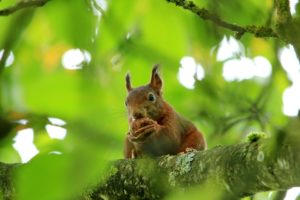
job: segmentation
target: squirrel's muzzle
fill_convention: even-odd
[[[133,115],[133,117],[135,120],[140,119],[144,117],[145,117],[142,112],[136,111],[138,112],[134,112]]]

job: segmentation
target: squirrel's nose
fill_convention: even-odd
[[[144,117],[142,113],[140,112],[137,112],[133,113],[134,120],[135,119],[139,119]]]

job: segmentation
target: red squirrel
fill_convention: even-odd
[[[178,114],[162,97],[162,81],[158,73],[158,65],[155,65],[152,70],[151,80],[149,84],[135,88],[132,88],[129,74],[126,75],[126,86],[128,93],[125,103],[127,108],[130,129],[126,136],[125,143],[124,154],[125,158],[138,158],[144,156],[156,157],[167,154],[175,155],[179,153],[188,151],[189,149],[202,150],[206,149],[206,143],[203,134],[189,121]]]

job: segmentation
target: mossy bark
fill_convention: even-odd
[[[14,199],[15,193],[14,184],[13,186],[12,179],[12,173],[14,169],[17,165],[15,164],[5,164],[0,162],[0,199],[7,200],[9,200]]]
[[[191,186],[200,185],[208,182],[214,185],[214,187],[220,191],[226,191],[224,198],[228,199],[250,195],[258,192],[274,190],[285,190],[291,187],[300,185],[300,174],[299,170],[300,164],[297,143],[292,144],[283,144],[275,149],[273,145],[277,145],[276,140],[266,139],[261,139],[257,141],[224,147],[216,147],[206,151],[200,152],[190,152],[184,155],[170,156],[165,156],[154,161],[140,160],[124,160],[117,162],[112,171],[113,173],[92,192],[93,199],[100,199],[100,197],[111,197],[108,199],[161,199],[170,190],[177,188],[186,188]]]

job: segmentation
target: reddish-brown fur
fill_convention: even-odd
[[[167,154],[171,154],[174,155],[179,153],[188,151],[189,149],[202,150],[206,149],[206,143],[204,137],[191,122],[180,116],[162,97],[161,89],[162,87],[162,81],[157,72],[158,66],[156,65],[153,69],[150,84],[136,88],[132,88],[129,75],[126,76],[126,87],[128,91],[128,95],[126,101],[130,129],[125,138],[125,143],[124,154],[125,158],[135,158],[143,156],[159,156]]]

